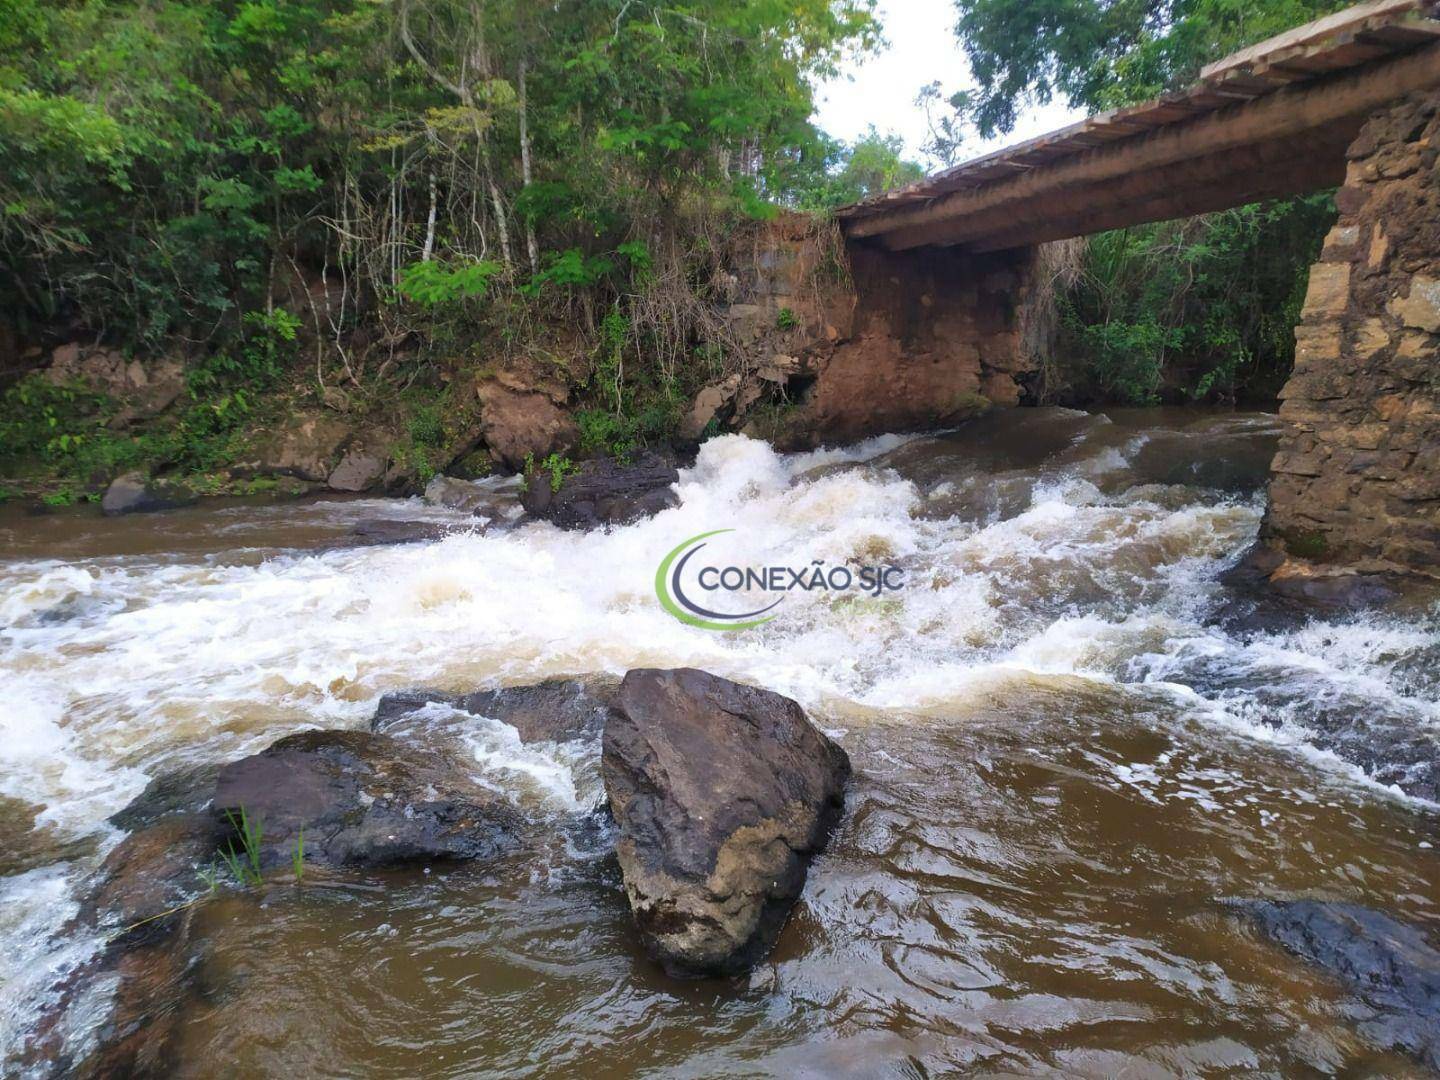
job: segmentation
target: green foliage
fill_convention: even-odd
[[[258,0],[220,5],[193,0],[5,0],[0,7],[0,278],[0,313],[22,328],[72,318],[121,343],[155,348],[181,336],[199,351],[232,351],[249,332],[244,313],[264,309],[296,278],[327,270],[350,289],[346,314],[397,294],[424,313],[514,290],[528,298],[622,289],[650,272],[657,250],[635,237],[673,236],[693,208],[718,204],[761,215],[812,175],[820,141],[810,122],[813,78],[833,72],[843,55],[878,42],[871,0],[680,0],[663,5],[573,0],[540,11],[512,0],[442,0],[406,5],[360,0]],[[539,264],[521,276],[521,230],[533,231]]]
[[[401,269],[397,290],[403,297],[427,308],[481,298],[488,292],[491,280],[503,270],[502,264],[487,259],[452,266],[436,261],[415,262]]]
[[[609,277],[616,269],[616,263],[606,255],[586,255],[581,249],[572,247],[564,251],[548,255],[544,265],[521,290],[527,296],[538,296],[549,286],[577,289],[591,289]]]
[[[548,351],[594,351],[597,375],[577,392],[598,411],[588,425],[590,443],[622,455],[675,429],[681,401],[713,367],[702,346],[726,236],[783,205],[828,205],[911,176],[892,139],[868,138],[840,157],[811,124],[813,81],[879,41],[872,0],[684,0],[661,5],[572,0],[540,9],[510,0],[436,0],[398,5],[367,0],[72,0],[0,0],[0,315],[26,344],[58,330],[135,352],[187,357],[187,394],[161,419],[111,431],[121,406],[75,389],[27,389],[45,401],[0,400],[0,465],[85,493],[124,468],[158,468],[208,477],[237,459],[286,396],[342,384],[353,399],[378,404],[399,387],[440,386],[436,374]],[[435,472],[453,438],[431,419],[403,436],[396,455],[424,479]]]
[[[1299,319],[1308,268],[1318,256],[1323,235],[1334,216],[1331,199],[1324,195],[1243,207],[1206,217],[1104,233],[1090,239],[1081,274],[1059,301],[1064,325],[1059,357],[1071,384],[1065,398],[1090,402],[1118,401],[1135,404],[1193,400],[1273,400],[1293,364],[1294,328]]]
[[[243,806],[237,812],[226,810],[226,818],[236,835],[219,854],[222,862],[237,885],[243,887],[256,886],[264,882],[261,866],[261,844],[263,836],[262,823],[257,819],[251,818]],[[241,847],[236,850],[236,839]]]
[[[97,427],[95,415],[110,404],[104,396],[73,385],[57,385],[37,374],[32,374],[8,389],[0,399],[0,461],[36,455],[63,456],[77,452]]]
[[[438,401],[424,401],[415,405],[406,425],[408,441],[399,448],[396,456],[414,472],[422,483],[429,482],[437,473],[446,439],[442,411],[442,403]]]
[[[904,144],[900,135],[882,135],[872,125],[866,135],[849,145],[834,140],[824,139],[810,175],[798,184],[793,201],[802,209],[826,210],[845,205],[916,181],[924,177],[926,169],[920,164],[903,158]]]
[[[578,472],[579,468],[568,456],[557,453],[551,453],[540,464],[541,470],[548,474],[551,493],[558,493],[567,477]]]
[[[797,327],[800,325],[800,320],[793,310],[788,307],[782,307],[777,315],[776,324],[778,330],[783,331],[788,331]]]
[[[40,497],[41,504],[51,509],[59,509],[71,506],[85,499],[85,494],[70,486],[65,486],[44,493]]]
[[[455,444],[466,432],[473,419],[463,403],[457,404],[448,390],[436,390],[417,387],[400,396],[398,402],[391,402],[389,407],[399,409],[405,417],[404,438],[390,448],[391,456],[403,467],[411,471],[422,484],[433,478],[452,458]]]
[[[581,433],[581,451],[587,454],[605,454],[618,460],[626,458],[634,451],[639,442],[637,426],[627,418],[608,409],[592,409],[578,410],[574,417]]]
[[[295,847],[292,852],[292,871],[298,884],[302,882],[304,873],[304,830],[302,825],[299,831]]]
[[[1345,0],[1134,0],[1122,3],[1097,3],[1093,0],[1052,0],[1018,3],[1011,0],[954,0],[958,14],[957,29],[979,89],[954,101],[984,136],[1009,132],[1026,103],[1047,103],[1058,95],[1078,107],[1096,111],[1139,102],[1193,82],[1205,63],[1347,5]]]
[[[1323,559],[1329,549],[1328,542],[1324,533],[1318,530],[1289,530],[1282,533],[1281,538],[1288,553],[1295,557],[1316,560]]]

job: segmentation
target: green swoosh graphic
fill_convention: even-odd
[[[669,553],[662,561],[657,570],[655,580],[656,593],[662,608],[685,624],[706,630],[728,632],[754,628],[769,622],[779,616],[773,615],[758,619],[734,623],[712,621],[698,617],[682,608],[669,594],[668,583],[670,569],[677,558],[693,544],[710,537],[734,531],[734,529],[721,529],[700,534],[685,541]]]

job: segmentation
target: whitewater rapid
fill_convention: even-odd
[[[63,859],[0,880],[0,1039],[12,1050],[48,988],[88,947],[58,932],[74,911],[76,885],[121,835],[106,821],[167,769],[253,754],[284,734],[311,727],[364,727],[383,692],[420,685],[454,691],[641,666],[694,666],[793,696],[837,732],[883,717],[939,715],[1020,675],[1077,676],[1103,686],[1161,695],[1225,737],[1290,746],[1304,763],[1370,786],[1375,798],[1404,797],[1356,765],[1314,745],[1305,719],[1315,700],[1360,701],[1433,736],[1440,728],[1436,688],[1404,666],[1440,643],[1434,614],[1324,622],[1236,638],[1210,622],[1223,575],[1255,539],[1263,511],[1262,493],[1159,480],[1132,471],[1149,437],[1108,431],[1104,420],[1051,409],[1067,434],[1043,460],[979,474],[932,469],[928,440],[887,436],[840,450],[788,455],[739,434],[709,440],[677,484],[678,506],[611,532],[567,533],[542,522],[506,527],[410,503],[385,512],[448,524],[456,531],[435,542],[322,550],[277,550],[260,559],[221,553],[6,559],[0,566],[0,795],[29,807]],[[739,564],[888,561],[905,568],[905,588],[887,602],[840,604],[826,594],[790,594],[767,626],[731,635],[684,627],[662,609],[653,590],[657,563],[685,538],[724,528],[726,557]],[[598,804],[594,754],[522,746],[498,724],[474,737],[476,775],[520,797],[570,811]],[[303,512],[354,516],[382,504],[350,502]]]

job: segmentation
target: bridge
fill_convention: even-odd
[[[1321,19],[1211,64],[1193,86],[1143,104],[1109,112],[950,169],[838,211],[854,278],[844,332],[826,323],[830,343],[820,342],[801,414],[812,430],[837,438],[959,422],[974,403],[1022,404],[1044,351],[1033,339],[1033,298],[1043,296],[1046,242],[1232,207],[1263,199],[1335,188],[1339,218],[1312,273],[1300,324],[1294,370],[1281,396],[1284,431],[1273,467],[1264,537],[1285,573],[1406,572],[1440,577],[1440,56],[1440,0],[1374,0]]]
[[[1345,153],[1370,113],[1406,94],[1440,84],[1440,5],[1412,0],[1376,0],[1303,26],[1206,67],[1195,85],[1141,105],[1115,110],[961,165],[839,211],[847,236],[876,241],[890,250],[958,245],[975,252],[988,252],[1223,209],[1265,199],[1338,187],[1345,179]]]

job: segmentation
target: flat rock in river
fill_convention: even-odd
[[[1361,1034],[1378,1048],[1403,1052],[1440,1071],[1440,943],[1419,926],[1403,923],[1379,911],[1357,905],[1309,900],[1283,901],[1230,901],[1230,906],[1267,937],[1291,953],[1335,976],[1354,993],[1364,1007],[1356,1025]]]
[[[415,715],[429,703],[441,704],[465,714],[496,719],[515,728],[522,742],[562,742],[598,736],[615,705],[619,684],[611,677],[593,676],[582,679],[555,679],[532,685],[505,687],[458,695],[426,689],[393,692],[382,696],[370,726],[378,733],[415,734],[417,728],[434,727],[435,721]]]
[[[420,748],[383,734],[348,731],[314,731],[286,737],[260,753],[229,764],[218,774],[212,811],[220,821],[241,808],[262,825],[262,866],[288,866],[303,827],[305,859],[327,865],[385,865],[433,860],[488,858],[517,848],[524,820],[502,795],[476,784],[466,763],[437,747]]]
[[[846,753],[811,724],[797,702],[766,690],[738,684],[696,669],[630,671],[621,683],[618,706],[605,725],[601,768],[608,800],[619,829],[618,855],[626,891],[645,946],[673,976],[731,975],[741,973],[767,954],[804,884],[809,862],[823,847],[841,811],[850,765]]]
[[[130,472],[121,475],[111,482],[102,498],[101,508],[106,517],[134,513],[146,513],[179,508],[191,505],[198,501],[198,497],[183,485],[173,481],[149,478],[142,472]]]

